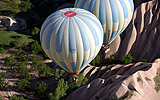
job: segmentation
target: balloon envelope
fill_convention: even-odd
[[[45,21],[42,26],[40,34],[40,38],[42,47],[45,52],[51,59],[68,72],[72,74],[76,74],[82,70],[89,62],[91,62],[98,53],[102,45],[103,41],[103,30],[100,22],[95,15],[94,15],[88,11],[82,9],[76,8],[68,8],[57,11],[49,16]]]
[[[97,16],[97,19],[98,17],[100,21],[103,26],[104,34],[104,41],[102,41],[106,44],[109,44],[118,36],[122,33],[129,23],[131,21],[134,9],[133,1],[131,0],[76,0],[75,5],[76,8],[83,8],[91,12]]]

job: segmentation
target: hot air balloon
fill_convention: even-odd
[[[97,16],[97,17],[100,21],[103,27],[104,33],[104,38],[103,45],[106,45],[107,48],[111,42],[123,32],[128,25],[132,18],[133,13],[134,9],[133,1],[131,0],[76,0],[74,7],[78,8],[82,8],[87,10],[91,12]]]
[[[45,52],[49,57],[51,59],[70,74],[75,75],[85,68],[86,65],[91,62],[98,53],[103,43],[103,29],[101,24],[97,17],[88,11],[78,8],[67,8],[65,9],[59,10],[50,15],[44,22],[41,29],[40,36],[41,43],[42,47]]]

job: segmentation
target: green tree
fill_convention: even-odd
[[[24,0],[20,2],[19,7],[19,8],[21,12],[25,12],[29,9],[31,9],[32,3],[28,0]]]
[[[6,57],[5,62],[6,66],[10,67],[14,67],[12,66],[16,65],[16,59],[12,57]]]
[[[15,74],[21,76],[21,77],[25,77],[25,76],[28,72],[28,70],[24,62],[20,63],[13,67],[13,70]]]
[[[55,70],[55,75],[54,75],[56,80],[58,80],[64,75],[65,71],[61,69],[60,71],[58,68]]]
[[[98,55],[92,60],[91,65],[95,66],[96,64],[100,64],[101,62],[100,56]]]
[[[67,93],[66,92],[68,88],[69,88],[68,83],[67,81],[64,81],[64,79],[60,79],[59,81],[58,79],[57,87],[54,93],[54,96],[52,98],[54,100],[58,100],[63,97],[66,96]],[[51,96],[49,97],[51,98]]]
[[[42,62],[43,61],[38,58],[39,57],[33,56],[32,59],[32,65],[31,66],[34,71],[40,71],[38,70],[42,67],[40,66],[44,66],[46,65]]]
[[[132,63],[132,62],[134,59],[133,55],[132,57],[131,54],[128,54],[122,57],[122,61],[124,64],[128,64]]]
[[[41,46],[42,45],[38,45],[40,44],[36,41],[34,41],[31,45],[31,49],[32,53],[37,54],[41,52],[43,52],[43,50]]]
[[[6,81],[5,76],[6,78],[6,73],[4,72],[0,72],[0,89],[2,90],[6,90],[6,88],[8,84]]]
[[[106,59],[107,64],[113,64],[117,61],[116,60],[115,56],[110,56],[110,57]]]
[[[2,47],[0,47],[0,54],[6,54],[8,52]]]
[[[28,100],[23,98],[24,97],[19,97],[15,95],[13,96],[8,100]]]
[[[40,84],[39,81],[36,85],[35,90],[35,94],[41,99],[46,99],[48,96],[47,90],[48,88],[48,84],[47,84],[42,81]]]
[[[44,63],[43,67],[42,65],[39,71],[39,76],[42,77],[47,77],[54,74],[54,71],[49,67],[47,67]]]
[[[17,48],[22,48],[26,49],[30,42],[29,38],[25,36],[20,36],[22,37],[15,39],[17,40],[13,42],[13,46]]]
[[[33,31],[31,32],[33,36],[36,35],[38,35],[40,31],[41,30],[37,27],[35,27],[31,30]]]
[[[24,90],[22,91],[30,89],[30,85],[28,80],[26,79],[21,79],[20,81],[16,83],[17,87],[19,90]]]

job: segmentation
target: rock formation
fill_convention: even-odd
[[[16,18],[16,20],[13,20],[12,18],[5,16],[0,16],[0,29],[4,28],[2,29],[7,30],[5,29],[10,30],[22,30],[26,28],[27,26],[26,21],[20,18]]]
[[[160,40],[159,42],[160,36],[160,15],[160,2],[158,1],[154,1],[154,0],[146,3],[142,3],[135,11],[133,17],[133,18],[126,30],[121,34],[120,45],[119,44],[119,43],[112,45],[111,44],[111,48],[114,47],[112,46],[117,47],[110,50],[114,53],[111,53],[110,52],[105,56],[107,57],[114,54],[115,53],[111,50],[115,50],[119,45],[119,48],[117,52],[116,51],[116,56],[118,59],[122,59],[122,56],[129,53],[136,58],[136,60],[146,59],[149,61],[153,61],[158,58],[160,57],[160,52],[159,54],[160,46]],[[117,41],[116,39],[115,41]],[[119,42],[119,39],[118,40]]]
[[[154,79],[155,79],[157,71],[160,71],[160,59],[158,59],[152,63],[147,63],[139,62],[135,64],[121,65],[112,65],[100,67],[97,67],[91,66],[85,69],[84,74],[85,75],[88,77],[88,84],[76,90],[70,95],[67,98],[67,100],[114,100],[121,98],[121,100],[159,100],[160,92],[160,90],[158,93],[155,88],[156,87]]]

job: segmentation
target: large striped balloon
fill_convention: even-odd
[[[42,47],[45,52],[51,59],[68,72],[74,75],[78,74],[89,62],[91,62],[98,53],[102,45],[103,41],[103,29],[101,24],[97,17],[88,11],[78,8],[67,8],[55,12],[48,17],[43,24],[41,29],[40,38]]]
[[[133,1],[131,0],[76,0],[75,5],[75,7],[79,8],[83,8],[91,12],[96,15],[99,19],[100,21],[103,26],[104,34],[104,44],[109,44],[118,36],[119,36],[128,25],[132,18],[133,13],[134,9]]]

